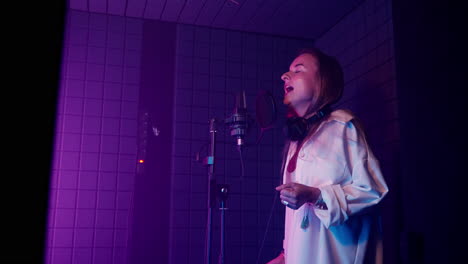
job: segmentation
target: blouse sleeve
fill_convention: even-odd
[[[344,222],[351,216],[360,212],[369,207],[379,203],[388,192],[388,188],[381,172],[378,160],[374,157],[367,144],[364,135],[358,130],[351,120],[344,130],[344,135],[343,150],[347,165],[351,175],[351,180],[344,184],[334,184],[320,187],[322,198],[327,208],[323,210],[315,207],[315,214],[327,228],[334,225],[338,225]]]

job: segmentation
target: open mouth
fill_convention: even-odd
[[[291,86],[289,86],[285,88],[285,92],[288,93],[294,90],[295,89]]]

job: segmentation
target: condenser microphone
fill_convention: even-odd
[[[247,111],[245,92],[246,91],[242,91],[236,95],[236,103],[231,116],[225,119],[225,124],[229,126],[230,131],[230,135],[236,138],[236,145],[241,148],[245,143],[245,136],[246,136],[249,123],[249,117]]]

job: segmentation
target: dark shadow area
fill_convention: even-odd
[[[463,258],[466,239],[464,209],[465,191],[466,165],[466,133],[462,127],[466,110],[466,61],[462,59],[466,46],[462,45],[462,7],[446,2],[407,1],[393,0],[393,11],[397,81],[397,88],[400,102],[399,106],[401,130],[401,173],[403,226],[400,234],[401,238],[402,263],[456,263]]]
[[[399,263],[399,231],[401,227],[401,211],[400,198],[401,194],[400,177],[400,165],[399,161],[400,149],[400,144],[398,132],[398,126],[399,120],[394,117],[398,114],[393,112],[392,103],[397,98],[389,98],[385,94],[385,89],[392,80],[393,76],[386,80],[377,78],[380,77],[372,71],[360,79],[358,88],[357,103],[353,109],[352,109],[364,127],[368,143],[379,162],[383,174],[390,191],[388,194],[376,208],[381,218],[381,222],[383,231],[383,242],[385,263]]]
[[[14,14],[5,25],[7,32],[3,37],[3,43],[7,45],[3,63],[6,67],[4,74],[2,96],[4,117],[1,130],[6,133],[2,149],[4,160],[2,201],[6,206],[2,213],[4,231],[2,237],[3,244],[0,263],[43,263],[46,234],[48,193],[51,164],[57,95],[59,83],[66,8],[65,1],[46,1],[48,2],[29,3],[26,10],[23,3],[17,8],[8,6],[8,13]]]
[[[142,70],[139,107],[141,114],[147,113],[149,118],[146,129],[147,135],[143,136],[140,130],[139,137],[139,155],[144,160],[144,164],[139,164],[138,172],[135,183],[134,204],[129,245],[129,263],[167,263],[169,258],[169,239],[170,215],[172,158],[174,106],[174,74],[173,70],[174,66],[176,29],[175,24],[148,20],[144,24],[143,29]],[[145,155],[141,154],[144,148]]]

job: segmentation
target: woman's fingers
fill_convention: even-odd
[[[296,198],[297,195],[293,189],[283,189],[280,191],[280,195],[289,197],[294,198]]]
[[[294,187],[295,187],[297,183],[293,182],[288,183],[284,184],[283,184],[279,186],[278,185],[275,189],[278,191],[280,191],[284,189],[289,188],[294,189]]]
[[[286,201],[290,203],[297,203],[298,200],[294,197],[286,196],[280,194],[280,199]]]
[[[288,203],[284,201],[283,200],[283,204],[291,209],[296,210],[300,207],[301,206],[299,206],[295,204]]]
[[[298,200],[294,198],[289,197],[280,195],[281,202],[286,206],[290,208],[295,210],[299,208],[302,204],[299,204]]]
[[[299,208],[303,205],[305,201],[300,197],[303,197],[303,193],[300,192],[304,190],[304,189],[301,184],[298,184],[294,182],[290,182],[292,183],[287,183],[279,186],[275,188],[277,191],[280,191],[280,198],[283,204],[288,207],[295,210]]]

